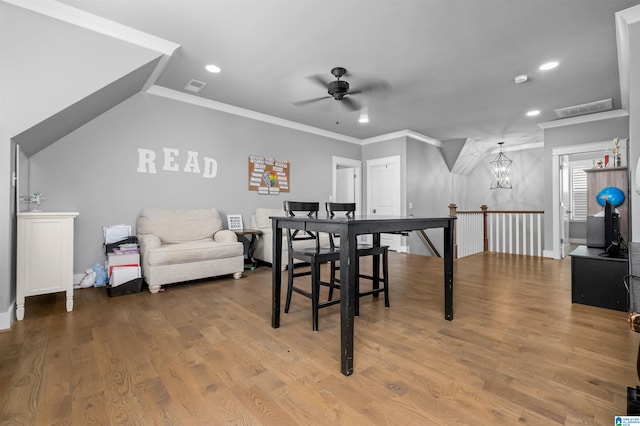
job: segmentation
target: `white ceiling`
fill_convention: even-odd
[[[638,0],[240,0],[60,0],[66,4],[181,45],[155,83],[182,92],[191,78],[208,83],[201,97],[361,139],[407,130],[443,141],[462,138],[483,141],[505,140],[507,145],[542,141],[542,132],[537,123],[556,119],[554,109],[610,98],[615,108],[621,108],[614,12],[640,4]],[[322,73],[329,79],[332,66],[347,67],[352,90],[371,80],[384,80],[391,88],[385,92],[353,96],[369,109],[370,124],[358,124],[359,113],[350,111],[331,98],[306,106],[293,105],[297,101],[324,96],[326,92],[306,77]],[[547,60],[558,60],[561,66],[545,73],[537,67]],[[211,62],[222,68],[222,74],[209,74],[203,67]],[[518,74],[529,74],[529,82],[517,85],[512,79]],[[531,109],[541,109],[540,117],[530,118],[524,114]]]

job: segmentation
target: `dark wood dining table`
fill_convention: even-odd
[[[272,328],[280,328],[281,302],[282,250],[283,239],[282,232],[286,228],[318,232],[334,233],[340,235],[340,283],[347,283],[340,286],[341,340],[341,372],[347,376],[353,374],[354,348],[355,284],[357,271],[352,266],[356,264],[357,235],[373,234],[373,244],[380,246],[380,233],[393,233],[436,228],[443,228],[444,247],[443,251],[444,267],[444,319],[453,321],[453,274],[454,218],[449,217],[379,216],[356,216],[352,217],[340,216],[331,217],[327,215],[315,217],[302,216],[290,217],[271,217],[273,232],[272,295]]]

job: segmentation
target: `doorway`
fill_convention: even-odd
[[[362,181],[361,177],[362,171],[361,161],[357,160],[334,156],[332,160],[333,175],[332,180],[333,184],[331,201],[336,202],[356,202],[356,214],[360,214],[362,210],[362,197],[361,193]]]
[[[563,171],[561,167],[564,158],[579,154],[594,153],[604,155],[605,151],[612,149],[612,141],[606,141],[565,146],[552,149],[552,210],[552,247],[550,252],[543,254],[547,257],[552,257],[555,259],[562,259],[566,253],[563,253],[563,240],[564,224],[566,217],[566,213],[563,208]],[[620,149],[623,165],[627,165],[627,139],[620,139]]]
[[[399,155],[369,160],[367,162],[367,215],[394,216],[398,216],[402,214],[401,195],[401,157]],[[388,245],[390,250],[403,251],[402,237],[397,234],[381,234],[381,244]]]

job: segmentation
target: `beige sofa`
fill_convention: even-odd
[[[137,218],[137,236],[139,241],[143,276],[149,287],[150,293],[157,293],[162,285],[198,279],[231,274],[237,279],[241,277],[244,267],[243,243],[238,242],[235,232],[223,229],[221,217],[216,209],[173,210],[154,208],[144,208]]]
[[[256,260],[270,264],[273,262],[273,251],[272,247],[273,241],[273,237],[271,216],[285,216],[285,211],[282,209],[258,208],[255,213],[251,218],[251,228],[262,230],[262,234],[258,239],[253,256]],[[288,252],[286,234],[286,230],[283,230],[282,257],[282,270],[286,269]],[[296,241],[295,246],[300,248],[309,247],[314,247],[315,243],[312,239],[305,241]],[[320,244],[323,246],[329,246],[329,239],[328,234],[321,233],[320,238]],[[296,258],[293,263],[301,263]]]

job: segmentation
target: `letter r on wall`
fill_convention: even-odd
[[[141,148],[138,148],[138,165],[137,172],[142,173],[149,173],[154,174],[156,173],[155,160],[155,151]]]

